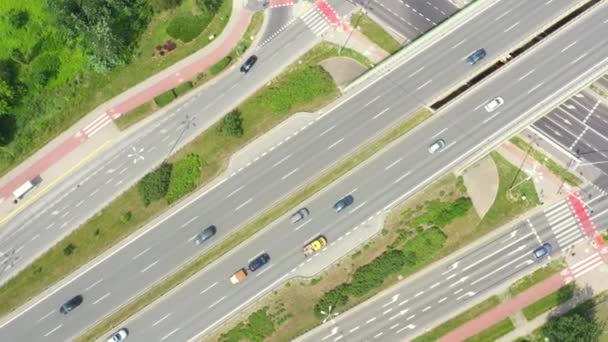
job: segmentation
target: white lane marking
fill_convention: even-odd
[[[312,219],[310,219],[306,221],[302,224],[295,228],[295,231],[299,230],[301,228],[308,223],[312,221]]]
[[[366,324],[369,324],[373,322],[377,319],[377,317],[373,317],[366,321]]]
[[[64,325],[62,324],[59,325],[50,331],[45,334],[44,337],[48,337],[50,335],[54,332],[61,328]]]
[[[438,286],[439,284],[440,286],[440,282],[436,282],[436,283],[430,286],[430,289],[432,289]]]
[[[447,127],[443,129],[431,137],[431,139],[433,139],[439,136],[443,133],[449,129]]]
[[[505,33],[506,33],[517,26],[519,23],[520,22],[516,22],[516,23],[512,25],[503,31]]]
[[[332,126],[321,133],[320,132],[319,137],[321,137],[332,130],[337,126],[335,125]]]
[[[199,293],[201,294],[201,295],[208,291],[214,287],[219,283],[217,282],[215,282],[215,283],[211,285]]]
[[[32,237],[31,241],[33,241],[40,237],[40,236],[41,235],[37,234],[33,237]]]
[[[349,333],[353,333],[354,332],[360,328],[361,327],[357,326],[355,327],[350,330],[349,329]]]
[[[454,49],[463,44],[467,39],[466,38],[462,40],[451,47],[451,49]]]
[[[88,291],[89,290],[100,283],[102,280],[103,282],[103,278],[102,278],[98,280],[86,288],[85,287],[85,291]]]
[[[391,108],[389,107],[386,108],[374,116],[372,119],[375,119],[379,117],[389,110]]]
[[[161,341],[166,339],[172,335],[180,329],[178,328],[175,329],[166,335],[161,339]]]
[[[529,233],[503,247],[488,255],[478,260],[472,264],[466,267],[462,270],[463,272],[483,262],[497,254],[500,253],[506,249],[510,248],[511,246],[532,235],[532,233]]]
[[[432,80],[428,80],[428,81],[416,88],[416,90],[420,90],[432,82]]]
[[[119,174],[123,174],[124,172],[128,170],[128,167],[126,167],[122,169],[119,173]]]
[[[90,196],[88,197],[91,197],[95,195],[99,190],[99,189],[100,188],[96,189],[88,195]]]
[[[561,52],[562,53],[566,51],[577,43],[577,41],[575,41],[573,42],[562,49]]]
[[[76,207],[78,207],[84,203],[84,200],[82,200],[78,202],[75,206]]]
[[[359,205],[351,210],[350,211],[349,213],[351,214],[353,213],[362,207],[366,204],[366,200],[365,202],[363,202]]]
[[[462,299],[466,297],[471,297],[475,295],[475,292],[471,291],[470,291],[466,293],[455,299],[458,300]]]
[[[298,171],[299,169],[300,168],[295,168],[295,169],[291,171],[282,177],[281,179],[284,180],[290,176],[294,173]]]
[[[150,250],[151,247],[149,247],[147,248],[138,254],[133,257],[132,260],[135,260]]]
[[[110,295],[110,292],[107,293],[95,301],[93,302],[93,306],[94,305],[100,302],[106,298]]]
[[[438,303],[441,303],[447,299],[447,297],[444,297],[439,300],[438,299]]]
[[[448,286],[451,288],[459,284],[464,282],[465,281],[470,277],[468,276],[464,276],[462,277],[458,280],[450,285]]]
[[[158,260],[154,262],[139,272],[143,273],[145,272],[157,264],[159,260]]]
[[[529,71],[518,79],[518,81],[520,81],[524,79],[535,71],[537,69],[533,69]]]
[[[45,229],[45,230],[49,230],[51,228],[55,225],[55,222],[52,222],[52,223],[48,225]]]
[[[422,312],[425,312],[429,310],[430,308],[431,310],[431,306],[429,306],[425,307],[423,310],[422,308]]]
[[[392,163],[390,164],[386,167],[385,166],[385,170],[388,170],[399,163],[401,160],[402,162],[402,158],[400,158],[398,159]]]
[[[199,217],[200,216],[196,216],[187,221],[183,224],[182,223],[181,228],[183,228],[187,226],[191,223],[198,219]]]
[[[457,290],[452,294],[456,295],[464,290],[461,288]]]
[[[408,76],[408,78],[410,78],[414,76],[424,69],[425,68],[424,66],[420,68]]]
[[[381,314],[386,315],[388,313],[389,313],[394,309],[390,308],[386,310]]]
[[[366,104],[363,106],[366,107],[371,104],[377,100],[382,96],[380,95],[370,101]]]
[[[423,294],[424,292],[425,291],[421,291],[417,293],[414,295],[415,298]]]
[[[416,315],[414,315],[416,314],[412,315],[406,318],[406,321],[408,321],[414,318]]]
[[[253,198],[251,198],[249,199],[237,207],[236,207],[234,211],[237,211],[252,201]]]
[[[575,64],[582,59],[587,56],[588,52],[585,52],[585,53],[581,55],[577,58],[568,64],[572,65]]]
[[[283,158],[274,164],[273,167],[275,167],[282,163],[291,157],[291,154]]]
[[[529,90],[528,91],[527,93],[529,94],[533,92],[544,84],[544,82],[542,82],[538,84]]]
[[[494,19],[494,21],[498,21],[499,20],[508,14],[513,10],[511,9],[508,10],[504,12],[500,15]]]
[[[221,297],[219,300],[218,300],[210,305],[209,306],[208,308],[210,309],[217,305],[218,304],[226,298],[226,296]]]
[[[326,149],[329,150],[334,147],[340,143],[345,139],[343,138],[340,139],[332,144]]]
[[[500,114],[500,112],[497,112],[495,113],[491,116],[487,118],[483,121],[483,124],[485,124]]]
[[[266,267],[261,271],[256,274],[256,278],[260,276],[265,272],[272,268],[273,266],[274,265],[270,265]],[[309,260],[311,260],[310,258]]]
[[[242,186],[237,189],[231,192],[226,198],[229,198],[244,188],[244,186]]]
[[[396,331],[396,333],[399,333],[403,331],[403,330],[410,329],[410,330],[415,328],[416,326],[412,324],[409,325]]]
[[[375,335],[374,334],[374,339],[376,339],[382,336],[383,334],[383,332],[381,332],[379,333]]]
[[[56,311],[50,311],[49,313],[39,319],[37,322],[40,322],[48,317]]]
[[[471,283],[471,287],[472,286],[476,284],[494,274],[507,267],[517,261],[523,258],[527,258],[529,257],[528,253],[525,254],[520,256],[507,263],[500,267],[499,267],[488,273],[476,280]]]
[[[508,253],[507,252],[507,256],[510,256],[524,249],[525,247],[526,249],[526,244],[524,244],[513,250]]]
[[[409,300],[408,301],[407,299],[403,301],[398,304],[398,306],[401,306],[407,303]]]
[[[408,172],[398,178],[394,181],[395,184],[398,183],[405,178],[412,172],[410,171],[408,171]]]
[[[392,330],[400,325],[399,324],[398,322],[397,324],[395,324],[390,327],[389,326],[389,330]]]
[[[155,326],[159,324],[169,317],[172,314],[170,313],[167,314],[153,324],[152,326]]]

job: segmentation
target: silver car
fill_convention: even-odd
[[[200,233],[196,236],[195,241],[196,244],[199,245],[211,238],[211,237],[215,235],[216,231],[216,228],[213,224],[205,229]]]
[[[484,106],[485,110],[488,112],[492,112],[502,105],[504,102],[503,98],[501,97],[496,97],[493,99]]]
[[[302,208],[292,215],[290,219],[292,224],[294,224],[302,220],[307,216],[309,215],[309,210],[306,208]]]
[[[433,154],[443,149],[446,145],[445,141],[443,139],[439,139],[430,145],[428,149],[429,153]]]
[[[110,336],[107,340],[107,342],[117,342],[124,341],[128,336],[128,330],[124,328],[122,328]]]

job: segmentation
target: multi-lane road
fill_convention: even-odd
[[[65,340],[126,301],[141,290],[202,250],[188,240],[204,226],[215,223],[218,227],[218,239],[294,188],[389,125],[458,82],[476,70],[462,61],[470,52],[482,45],[489,51],[488,62],[506,52],[514,44],[557,16],[573,3],[550,2],[541,7],[525,2],[515,6],[502,0],[411,58],[408,62],[345,101],[289,140],[205,194],[192,200],[188,205],[91,267],[74,279],[2,327],[2,335],[15,339],[38,340]],[[342,189],[343,183],[326,192],[311,207],[319,226],[332,227],[331,239],[403,194],[410,194],[482,145],[492,132],[503,133],[515,122],[514,118],[558,91],[571,80],[588,72],[601,61],[602,46],[583,41],[580,46],[590,47],[584,58],[573,57],[569,53],[555,54],[556,47],[545,48],[539,56],[532,55],[521,59],[551,70],[566,70],[548,77],[550,71],[540,72],[522,82],[512,81],[529,71],[522,62],[512,66],[510,74],[502,73],[496,80],[464,97],[441,116],[418,130],[401,147],[379,157],[367,167],[388,171],[396,183],[383,193],[378,191],[380,186],[367,177],[349,178],[359,184],[353,209],[362,204],[357,210],[336,216],[328,209],[334,200],[355,188]],[[241,265],[258,252],[256,239],[221,261],[221,272],[207,271],[188,284],[198,284],[200,289],[196,298],[189,297],[192,287],[184,287],[168,300],[184,299],[186,303],[155,306],[134,321],[134,325],[167,316],[147,317],[165,307],[184,308],[164,319],[182,318],[169,327],[159,323],[154,336],[174,335],[185,338],[216,323],[216,319],[234,311],[235,303],[242,303],[281,278],[275,276],[297,265],[294,256],[310,233],[301,228],[301,234],[285,235],[285,245],[272,252],[274,266],[258,277],[252,277],[237,293],[226,280],[234,265]],[[151,159],[165,148],[158,142],[169,130],[179,132],[182,128],[179,123],[187,113],[197,113],[208,104],[219,106],[221,101],[197,102],[204,95],[183,106],[164,122],[152,127],[107,157],[113,161],[81,184],[90,186],[84,196],[113,182],[124,168],[136,174],[132,161],[124,157],[131,152],[130,142],[144,148],[146,161]],[[299,22],[268,46],[268,56],[261,52],[261,62],[255,71],[262,72],[271,67],[287,43],[299,39],[314,41],[313,37]],[[67,318],[57,314],[60,303],[77,293],[83,293],[86,302]],[[507,102],[498,116],[488,116],[480,107],[499,90]],[[448,143],[447,149],[435,158],[430,158],[425,148],[434,136],[442,136]],[[184,328],[185,317],[209,306],[204,317]],[[249,84],[234,76],[232,89]],[[62,200],[74,205],[83,198],[72,199],[76,191]],[[547,85],[541,87],[528,84],[541,80]],[[204,296],[199,293],[211,286],[209,294]],[[393,169],[386,166],[401,158]],[[199,305],[195,309],[188,304],[196,301]],[[221,93],[230,94],[229,89],[222,88]],[[509,10],[514,16],[502,16]],[[593,37],[597,44],[603,37]],[[157,152],[149,153],[153,146]]]

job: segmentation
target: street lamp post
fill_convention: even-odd
[[[187,130],[191,127],[195,127],[197,122],[193,121],[197,118],[195,116],[191,116],[187,114],[185,119],[180,123],[184,125],[183,129],[180,133],[180,134],[169,151],[167,155],[166,159],[170,157],[174,149],[175,149],[179,142],[182,138],[186,131]]]

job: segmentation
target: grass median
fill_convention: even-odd
[[[515,329],[515,327],[512,320],[507,317],[499,322],[484,330],[476,335],[466,339],[465,342],[480,342],[495,341],[499,338],[509,333]]]
[[[108,317],[81,336],[75,341],[90,341],[99,337],[147,306],[151,304],[169,291],[188,279],[208,265],[258,232],[299,204],[336,180],[379,151],[391,142],[405,134],[431,116],[431,111],[421,110],[414,115],[401,123],[382,136],[349,157],[338,165],[330,169],[315,181],[305,186],[266,212],[249,224],[229,236],[210,250],[165,279],[155,285],[151,289]]]
[[[522,309],[522,312],[525,317],[529,321],[537,317],[551,309],[565,302],[570,299],[575,295],[576,287],[575,283],[571,283],[560,288],[556,291],[544,297]]]
[[[352,16],[350,21],[354,28],[360,30],[362,34],[366,36],[370,40],[384,50],[390,54],[393,54],[398,51],[401,47],[398,41],[396,40],[389,34],[378,24],[362,12],[358,12]]]
[[[564,259],[560,258],[552,261],[546,265],[512,284],[509,288],[509,296],[514,297],[519,294],[525,291],[535,285],[547,279],[553,275],[561,271],[566,268],[566,263]]]

